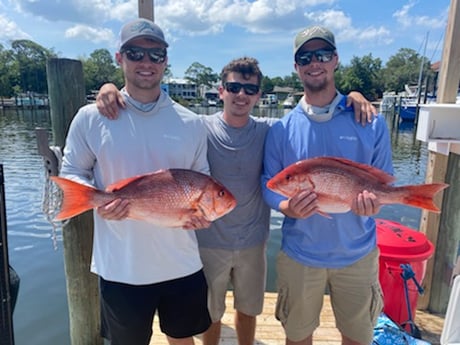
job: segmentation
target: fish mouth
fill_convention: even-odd
[[[226,205],[225,209],[220,212],[218,211],[214,212],[207,209],[201,206],[197,206],[200,213],[207,221],[212,222],[218,219],[231,212],[237,205],[237,204],[236,200],[233,200]]]
[[[271,189],[269,190],[274,190],[275,186],[275,184],[273,180],[269,180],[266,184],[267,188]]]
[[[234,209],[237,205],[237,203],[235,199],[234,201],[233,201],[230,203],[228,208],[229,208],[228,212],[226,213],[228,213]]]

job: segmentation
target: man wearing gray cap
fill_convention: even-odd
[[[350,212],[325,215],[317,214],[319,192],[311,189],[301,190],[291,198],[284,197],[268,189],[265,183],[286,167],[302,159],[326,156],[342,158],[373,166],[392,174],[392,156],[388,130],[384,117],[379,113],[368,126],[362,126],[353,119],[353,109],[345,105],[345,97],[338,92],[335,85],[334,72],[338,63],[338,55],[334,35],[325,27],[315,26],[302,30],[296,37],[294,43],[294,66],[303,85],[304,95],[295,108],[269,129],[265,144],[262,184],[264,198],[270,207],[282,212],[286,216],[282,226],[282,247],[277,259],[278,297],[276,315],[284,327],[287,345],[309,345],[313,343],[313,334],[319,323],[325,290],[329,291],[337,327],[342,334],[342,345],[369,345],[373,339],[373,329],[383,305],[382,296],[378,278],[378,249],[376,245],[376,226],[373,217],[381,210],[378,197],[364,189],[353,201]]]
[[[120,113],[118,122],[99,115],[95,104],[85,106],[80,109],[71,123],[65,147],[61,175],[102,190],[119,180],[163,169],[174,168],[189,169],[209,174],[206,133],[204,126],[196,115],[170,99],[160,86],[167,63],[167,44],[161,29],[154,23],[145,19],[136,19],[124,25],[120,33],[120,43],[116,58],[124,73],[125,83],[122,93],[126,106]],[[194,343],[193,336],[207,330],[211,322],[207,307],[207,287],[194,231],[155,225],[139,220],[126,219],[130,206],[129,201],[118,199],[96,209],[94,213],[94,238],[91,267],[91,271],[99,276],[102,323],[100,333],[114,345],[148,345],[151,339],[153,318],[156,312],[159,316],[161,330],[166,334],[170,344],[181,345],[190,345]],[[188,230],[210,224],[206,219],[195,218],[186,225]]]

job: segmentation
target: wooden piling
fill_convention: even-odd
[[[103,345],[103,340],[99,335],[100,323],[100,314],[97,276],[90,272],[90,266],[93,236],[93,224],[92,211],[73,218],[62,229],[63,238],[64,258],[70,326],[71,345]],[[52,130],[55,145],[60,147],[64,146],[69,125],[79,108],[86,104],[85,88],[82,65],[81,61],[68,59],[54,58],[47,61],[47,77]]]
[[[154,5],[152,0],[138,0],[138,9],[139,17],[141,18],[150,19],[148,20],[154,21]]]
[[[47,77],[50,112],[53,134],[55,145],[62,147],[64,146],[68,128],[71,121],[76,112],[82,105],[86,104],[86,96],[82,65],[81,61],[61,58],[51,58],[47,64]]]
[[[445,314],[449,298],[450,280],[453,266],[457,260],[460,237],[460,228],[459,224],[460,214],[460,198],[458,194],[460,187],[460,177],[458,173],[458,169],[460,162],[459,156],[460,152],[455,153],[450,152],[447,156],[430,149],[428,158],[428,162],[425,183],[446,182],[451,186],[435,198],[436,204],[441,204],[441,195],[444,195],[441,214],[432,213],[427,211],[423,211],[420,225],[420,229],[435,246],[435,255],[428,261],[426,274],[423,284],[426,292],[418,301],[418,308]],[[440,70],[437,103],[455,103],[460,77],[460,0],[451,1]],[[435,147],[438,143],[430,143],[429,148]]]

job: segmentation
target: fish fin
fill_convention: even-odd
[[[433,184],[411,185],[399,187],[404,190],[406,195],[403,198],[403,203],[411,206],[421,208],[438,213],[441,211],[434,203],[433,199],[435,195],[440,191],[448,187],[448,184],[440,183],[435,183]]]
[[[63,200],[60,212],[56,216],[54,220],[58,221],[67,219],[73,217],[93,208],[92,200],[94,194],[97,190],[95,188],[84,185],[68,179],[56,176],[51,176],[50,179],[56,183],[60,187],[64,194]]]
[[[144,177],[143,175],[137,175],[139,176],[128,177],[130,178],[123,179],[112,184],[106,187],[106,192],[114,192],[121,189],[134,181]]]
[[[113,192],[117,191],[123,188],[129,184],[134,182],[135,181],[145,179],[151,175],[165,173],[163,172],[167,171],[166,169],[162,169],[148,174],[143,174],[130,177],[120,180],[106,187],[105,191],[110,193]]]
[[[365,164],[356,162],[345,158],[337,157],[318,157],[313,159],[319,160],[323,160],[331,162],[336,162],[341,165],[341,167],[348,171],[352,174],[370,174],[373,178],[378,179],[382,183],[387,184],[395,181],[396,177],[387,173],[384,171],[375,167]]]

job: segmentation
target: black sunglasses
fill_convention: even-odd
[[[326,49],[321,49],[311,51],[307,51],[299,52],[295,55],[295,61],[298,65],[303,66],[310,64],[312,62],[313,56],[315,56],[318,62],[330,62],[333,58],[335,54],[335,51],[331,49]]]
[[[135,61],[135,62],[143,60],[146,53],[147,53],[151,62],[158,64],[163,63],[166,59],[167,53],[165,48],[146,48],[131,46],[133,47],[127,47],[120,50],[120,53],[126,53],[126,57],[131,61]]]
[[[244,84],[237,82],[225,82],[224,84],[224,88],[229,92],[236,94],[238,94],[243,87],[243,89],[246,95],[256,95],[259,91],[260,87],[258,85],[254,84]]]

